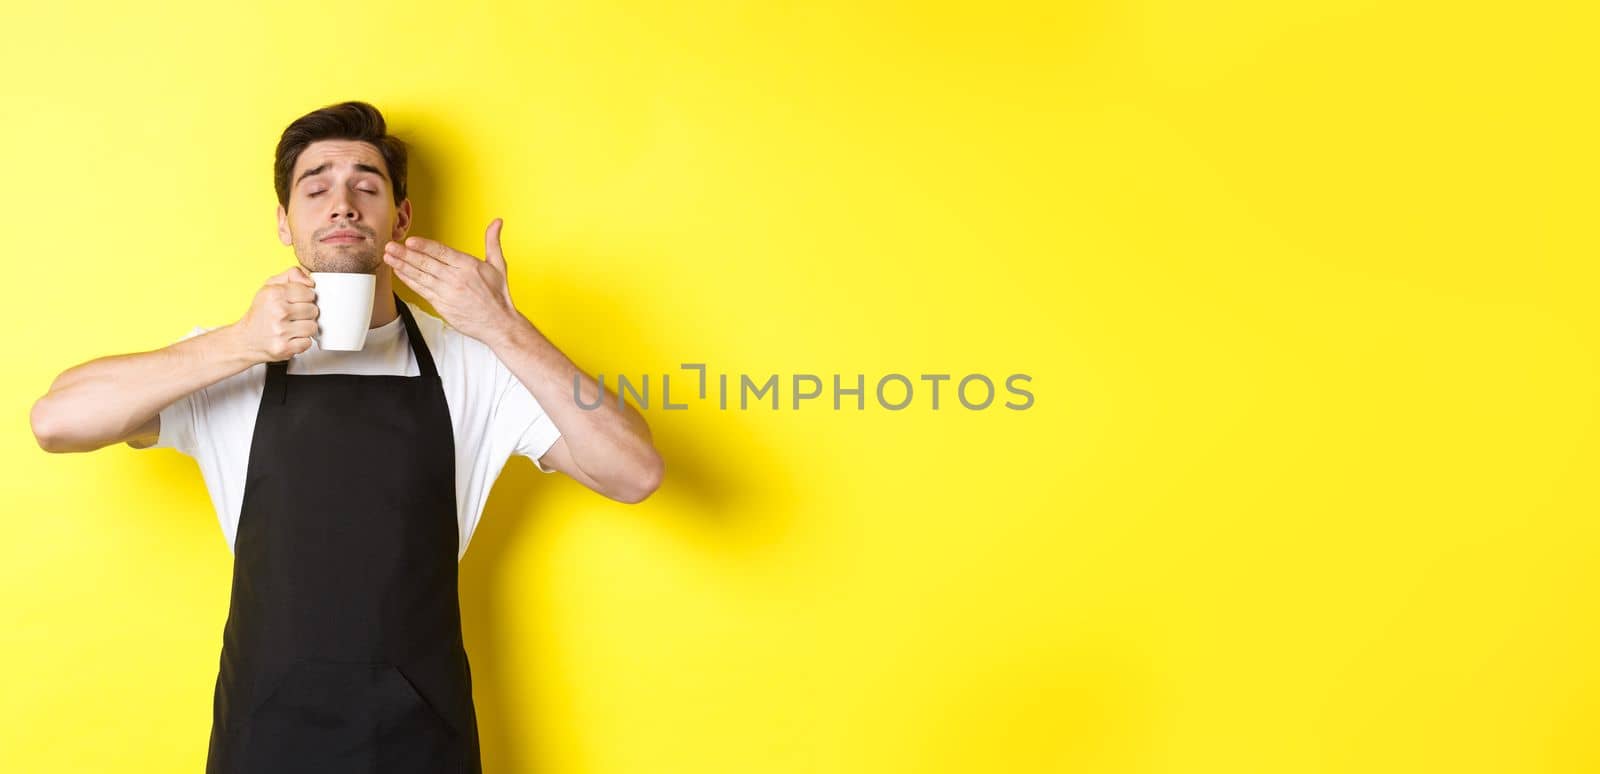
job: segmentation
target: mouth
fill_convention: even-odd
[[[367,241],[363,235],[352,233],[340,233],[325,237],[319,241],[329,244],[352,244]]]

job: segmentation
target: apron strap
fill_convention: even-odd
[[[287,360],[270,362],[267,365],[267,372],[265,386],[267,396],[279,403],[286,403],[287,382]]]

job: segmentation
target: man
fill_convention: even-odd
[[[348,102],[319,109],[291,123],[280,138],[275,161],[278,234],[300,264],[266,281],[237,323],[195,332],[162,350],[96,359],[65,371],[32,409],[32,424],[40,446],[51,452],[88,451],[122,441],[135,448],[170,447],[196,458],[234,557],[233,583],[216,687],[207,771],[234,772],[481,772],[469,669],[460,631],[457,568],[496,477],[512,453],[532,457],[543,472],[561,471],[606,497],[633,504],[658,487],[664,468],[642,416],[614,399],[588,411],[571,398],[575,378],[585,406],[606,393],[519,313],[509,293],[498,218],[486,229],[485,261],[427,239],[407,238],[413,210],[406,194],[406,149],[368,103]],[[306,271],[375,273],[376,294],[365,348],[353,353],[318,348],[314,283]],[[430,303],[443,320],[404,302],[391,289],[395,275]]]

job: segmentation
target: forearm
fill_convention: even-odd
[[[660,478],[662,462],[652,443],[649,427],[643,416],[573,363],[525,318],[520,317],[490,344],[496,355],[531,393],[563,435],[574,463],[587,475],[613,492],[625,496],[632,490],[653,488]],[[576,397],[573,386],[575,377],[578,382]]]
[[[236,326],[226,326],[154,351],[104,357],[74,367],[61,374],[43,397],[34,404],[31,414],[32,428],[41,447],[53,452],[91,451],[127,438],[166,407],[183,396],[247,369],[254,363],[239,339]]]

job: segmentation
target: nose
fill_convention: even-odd
[[[343,221],[353,222],[359,219],[360,213],[353,205],[352,197],[348,193],[340,192],[333,200],[330,212],[330,221],[336,223]]]

